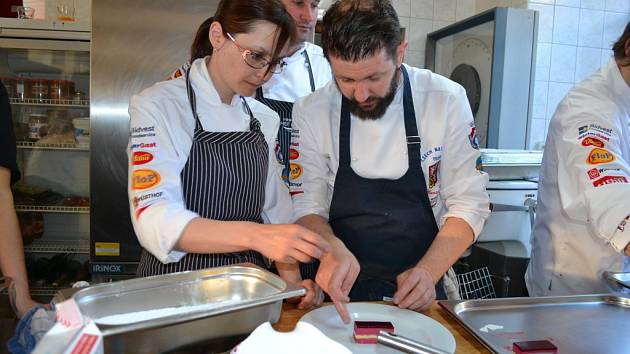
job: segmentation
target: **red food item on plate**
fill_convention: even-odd
[[[517,354],[522,354],[526,353],[530,354],[537,353],[557,353],[557,347],[553,343],[548,340],[533,340],[527,341],[517,342],[513,343],[513,352]]]
[[[395,328],[391,322],[375,321],[354,321],[354,329],[353,336],[356,343],[363,344],[376,344],[378,335],[381,330],[393,333]]]

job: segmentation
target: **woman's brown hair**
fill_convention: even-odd
[[[219,4],[214,16],[205,20],[200,26],[191,47],[191,62],[198,58],[201,58],[212,54],[212,47],[209,41],[208,34],[210,25],[215,21],[220,23],[223,29],[224,34],[227,33],[234,35],[241,33],[250,33],[256,21],[267,21],[277,26],[277,41],[272,49],[272,56],[271,61],[275,61],[280,57],[280,53],[286,44],[291,42],[295,39],[296,31],[294,20],[286,10],[283,4],[278,0],[222,0]]]

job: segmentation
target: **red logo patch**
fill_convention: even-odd
[[[594,187],[598,187],[604,185],[618,183],[628,183],[628,181],[625,176],[604,176],[604,177],[600,179],[593,182]]]
[[[150,153],[145,151],[138,151],[133,153],[133,165],[141,165],[149,162],[153,160],[154,156]]]
[[[290,160],[294,160],[299,158],[299,152],[295,149],[291,148],[289,151]]]
[[[592,137],[587,137],[582,140],[581,145],[586,147],[589,146],[593,146],[601,148],[604,148],[605,144],[600,140],[596,138]]]
[[[591,180],[596,178],[600,177],[600,173],[599,173],[598,169],[594,168],[588,171],[588,175]]]

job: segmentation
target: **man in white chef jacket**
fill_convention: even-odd
[[[382,300],[384,296],[393,297],[393,302],[402,308],[421,310],[428,308],[436,297],[445,297],[441,277],[478,236],[488,215],[487,175],[479,170],[480,158],[473,119],[464,88],[435,73],[401,64],[407,43],[402,40],[398,16],[389,0],[343,0],[335,3],[328,9],[323,20],[322,46],[332,68],[334,80],[296,103],[293,113],[293,132],[292,147],[298,152],[291,166],[292,192],[296,221],[326,237],[333,246],[333,250],[321,258],[316,281],[331,297],[345,322],[350,320],[344,304],[351,300]]]
[[[571,90],[558,107],[551,121],[545,147],[539,185],[537,216],[533,232],[531,260],[525,277],[530,296],[542,296],[599,293],[608,291],[602,276],[603,271],[630,271],[630,158],[630,22],[623,34],[613,46],[614,56],[600,69]]]

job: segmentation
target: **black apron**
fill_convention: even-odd
[[[385,296],[392,297],[397,288],[396,276],[415,266],[429,248],[438,233],[438,229],[430,203],[421,164],[421,144],[418,133],[410,83],[405,67],[401,66],[404,81],[403,88],[404,119],[408,150],[409,168],[403,176],[396,180],[364,178],[356,174],[351,167],[350,144],[351,119],[347,100],[342,97],[339,138],[339,162],[330,209],[329,222],[336,236],[340,238],[357,259],[361,267],[361,271],[350,293],[351,301],[380,301]],[[446,298],[441,280],[436,286],[437,298]]]
[[[292,132],[291,126],[292,124],[292,113],[294,102],[283,101],[265,98],[263,92],[262,87],[259,87],[256,92],[256,99],[276,112],[280,118],[280,124],[277,136],[276,156],[279,162],[283,165],[282,178],[289,187],[291,184],[290,173],[291,169],[290,162],[290,147]],[[300,268],[303,279],[310,279],[314,280],[318,265],[318,261],[305,264],[301,263]],[[310,82],[311,92],[315,91],[315,83],[310,60],[306,50],[304,50],[303,54],[305,58],[305,66],[308,72]]]
[[[189,101],[195,121],[194,135],[189,157],[181,173],[183,196],[187,209],[194,211],[204,218],[226,221],[247,221],[263,223],[261,215],[265,198],[265,187],[268,170],[268,146],[260,129],[260,123],[253,115],[244,98],[240,98],[250,117],[250,131],[240,132],[214,132],[204,131],[197,114],[195,93],[190,82],[189,69],[186,74],[186,82]],[[262,267],[266,266],[262,255],[254,251],[228,253],[204,254],[189,253],[178,262],[164,264],[144,249],[136,275],[141,277],[222,266],[245,262],[253,263]]]

